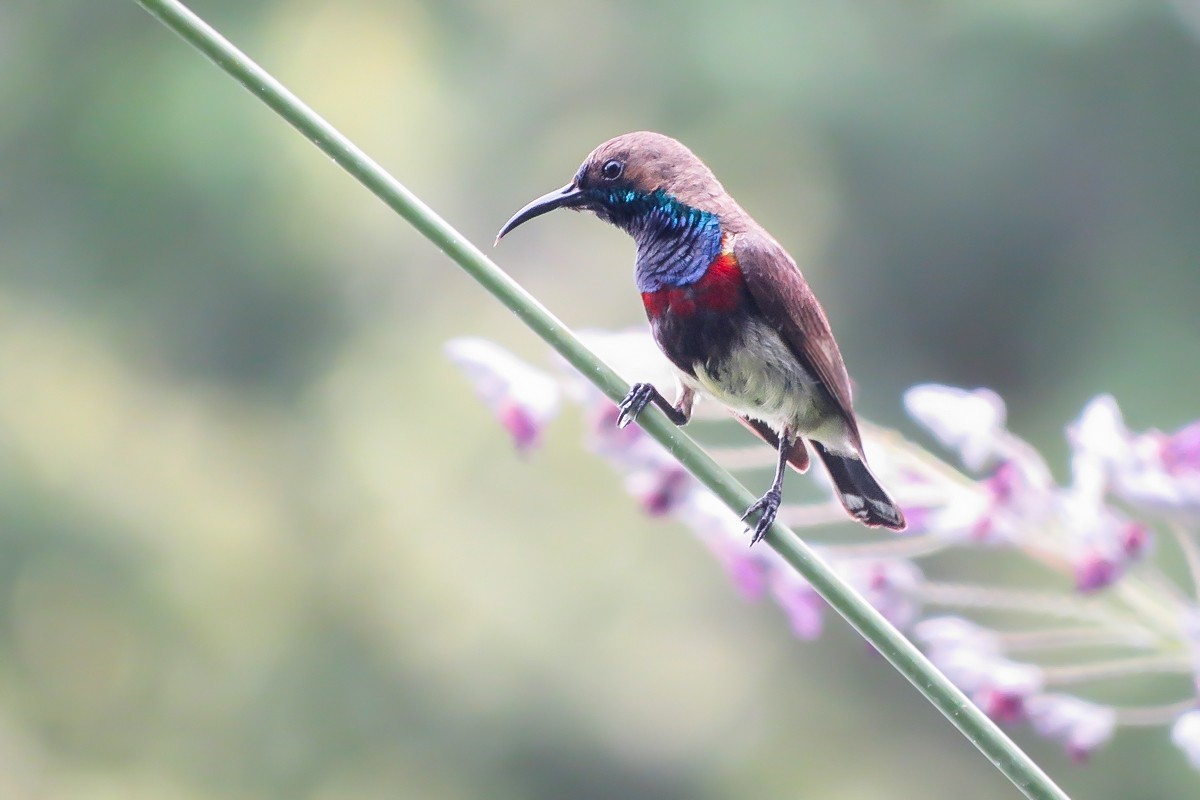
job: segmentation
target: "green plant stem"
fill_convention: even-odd
[[[278,82],[182,4],[173,0],[136,0],[142,6],[254,94],[442,250],[615,402],[624,396],[628,385],[583,345],[568,328],[438,215]],[[815,555],[808,546],[780,523],[773,525],[765,540],[811,584],[815,590],[951,721],[973,743],[1030,799],[1067,798],[1040,768],[887,621]],[[738,514],[756,498],[654,408],[638,418],[645,430],[663,445],[693,474]]]

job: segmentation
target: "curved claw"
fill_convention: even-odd
[[[619,405],[619,413],[616,424],[618,428],[624,428],[634,421],[637,417],[653,399],[656,390],[650,383],[636,383],[631,388],[629,392]]]
[[[761,512],[761,516],[754,527],[750,545],[752,546],[764,538],[775,519],[781,502],[781,492],[772,488],[748,508],[741,518],[744,521],[755,514]]]

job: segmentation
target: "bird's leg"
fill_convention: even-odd
[[[638,416],[650,402],[654,402],[676,426],[685,425],[690,419],[695,396],[694,391],[689,388],[684,388],[677,403],[673,406],[651,383],[635,383],[619,405],[618,428],[624,428]]]
[[[775,519],[782,499],[782,485],[788,461],[795,439],[792,431],[786,428],[779,434],[778,462],[773,482],[769,490],[753,504],[749,507],[741,519],[745,520],[755,514],[761,512],[761,516],[755,526],[750,544],[752,546],[763,538]]]

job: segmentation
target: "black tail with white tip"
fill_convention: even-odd
[[[841,503],[850,515],[868,527],[884,527],[894,530],[903,530],[906,526],[903,513],[874,477],[863,460],[857,456],[845,456],[831,453],[816,441],[811,443],[827,469]]]

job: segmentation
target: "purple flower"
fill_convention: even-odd
[[[1092,400],[1069,430],[1073,453],[1072,463],[1076,487],[1099,496],[1109,490],[1132,504],[1148,509],[1166,512],[1200,513],[1200,422],[1195,422],[1170,435],[1154,430],[1134,435],[1126,427],[1116,402],[1111,396],[1102,396]]]
[[[1144,556],[1152,544],[1152,532],[1147,524],[1129,521],[1122,524],[1117,539],[1121,551],[1128,560],[1137,560]]]
[[[1018,458],[1007,458],[1000,462],[993,473],[967,489],[955,487],[943,505],[927,510],[922,529],[937,533],[952,542],[1000,545],[1012,545],[1043,524],[1053,505],[1052,489],[1041,480],[1039,467],[1035,464],[1031,470]]]
[[[813,640],[819,638],[823,630],[823,619],[827,604],[814,589],[787,564],[780,563],[771,571],[768,585],[772,595],[788,617],[793,633],[802,640]]]
[[[694,478],[676,463],[656,469],[641,469],[630,474],[626,480],[626,488],[634,497],[638,498],[644,511],[651,516],[662,516],[670,514],[688,501],[697,484]]]
[[[1072,447],[1072,468],[1075,492],[1099,499],[1107,491],[1113,476],[1130,459],[1132,438],[1124,424],[1116,400],[1109,395],[1102,395],[1093,399],[1085,406],[1078,419],[1067,428],[1068,440]]]
[[[797,637],[806,640],[818,638],[822,631],[825,602],[807,582],[775,552],[767,548],[748,548],[745,525],[724,503],[689,477],[695,486],[670,508],[672,513],[698,536],[722,565],[741,594],[748,599],[757,600],[768,591],[788,617],[792,630]]]
[[[937,492],[938,475],[932,472],[917,482],[924,491],[915,494],[931,498],[924,514],[917,517],[923,524],[923,530],[936,533],[953,542],[1013,545],[1043,526],[1053,509],[1054,482],[1045,462],[1033,447],[1005,429],[1005,405],[995,393],[985,389],[968,390],[936,385],[922,385],[911,388],[904,397],[909,414],[930,429],[943,444],[958,451],[963,463],[971,470],[978,471],[989,463],[999,462],[993,474],[970,486],[944,482],[940,499]]]
[[[1189,424],[1170,436],[1157,431],[1150,431],[1136,438],[1134,446],[1140,458],[1141,473],[1131,471],[1123,474],[1117,490],[1131,502],[1140,502],[1149,507],[1172,511],[1183,511],[1194,514],[1200,513],[1200,421]]]
[[[677,505],[673,510],[675,515],[701,539],[726,570],[741,594],[748,599],[759,599],[763,594],[770,579],[772,551],[761,548],[750,549],[747,545],[744,526],[737,516],[714,495],[702,488],[688,494],[686,501]]]
[[[1042,479],[1041,464],[1030,464],[1019,458],[1011,458],[1000,462],[993,474],[980,482],[989,502],[987,515],[975,526],[974,538],[980,541],[1011,544],[1043,524],[1053,505],[1053,488]]]
[[[586,409],[587,419],[587,443],[590,448],[624,471],[639,469],[664,469],[678,468],[677,463],[663,447],[636,424],[618,429],[616,422],[619,412],[618,407],[598,392]]]
[[[743,544],[727,538],[713,538],[704,540],[709,549],[722,565],[737,589],[747,599],[756,600],[761,598],[770,581],[770,573],[764,560],[755,556],[752,551]]]
[[[1014,661],[1002,656],[999,637],[993,632],[958,617],[942,617],[919,622],[914,629],[915,636],[925,643],[930,660],[936,665],[986,713],[998,721],[1013,723],[1024,719],[1026,701],[1041,691],[1044,684],[1043,670],[1036,665]]]
[[[1062,694],[1043,694],[1025,699],[1024,707],[1026,715],[1034,729],[1041,735],[1061,742],[1072,760],[1079,763],[1087,760],[1091,754],[1111,740],[1117,725],[1116,711],[1111,707],[1090,702],[1074,696]]]
[[[1175,476],[1200,475],[1200,420],[1187,426],[1164,440],[1161,445],[1160,457],[1166,472]]]
[[[1150,529],[1144,524],[1132,521],[1088,494],[1077,489],[1060,497],[1061,512],[1064,526],[1070,537],[1071,551],[1069,555],[1077,589],[1086,592],[1107,587],[1123,575],[1129,565],[1143,556],[1149,547],[1151,539]]]
[[[1001,687],[989,685],[982,687],[973,694],[972,701],[990,718],[1000,723],[1011,724],[1019,723],[1025,719],[1025,702],[1030,692],[1020,687]]]
[[[990,717],[1001,722],[1014,723],[1026,718],[1028,701],[1043,688],[1044,681],[1042,671],[1038,666],[995,657],[988,665],[981,682],[971,694],[974,702]]]
[[[1005,539],[991,514],[992,508],[991,498],[983,491],[955,491],[942,505],[924,509],[915,520],[906,507],[905,512],[909,517],[909,527],[928,532],[936,533],[945,540],[956,543],[992,541]]]
[[[1124,571],[1123,564],[1113,558],[1098,552],[1089,550],[1082,553],[1073,566],[1076,588],[1082,592],[1091,592],[1107,587],[1116,581]]]
[[[904,402],[910,416],[923,425],[948,448],[958,451],[961,460],[970,470],[978,470],[1002,450],[1000,442],[1005,432],[1006,409],[1000,397],[988,389],[967,390],[934,384],[925,384],[912,387],[904,394]]]
[[[923,643],[929,652],[945,652],[961,649],[996,655],[1002,651],[999,636],[994,632],[962,617],[948,616],[931,617],[917,623],[913,629],[914,638]]]
[[[848,560],[836,564],[837,569],[863,596],[866,600],[897,628],[905,630],[914,623],[920,612],[920,604],[917,593],[924,576],[913,562],[897,559],[882,560]]]
[[[606,398],[598,394],[592,398],[592,405],[589,411],[588,441],[593,450],[606,458],[620,472],[626,475],[625,485],[630,494],[638,499],[644,511],[652,516],[662,516],[674,513],[700,491],[700,485],[665,449],[638,426],[616,427],[618,408]]]
[[[1034,665],[1012,661],[988,649],[964,644],[964,646],[939,648],[930,652],[929,656],[955,684],[965,692],[974,695],[991,690],[1007,693],[1019,691],[1025,695],[1030,695],[1041,688],[1043,680],[1041,670]]]
[[[1187,712],[1178,717],[1171,728],[1171,741],[1184,752],[1193,767],[1200,770],[1200,709],[1196,709]]]
[[[444,352],[466,374],[476,392],[497,419],[510,434],[518,451],[524,453],[539,445],[543,428],[558,413],[560,392],[558,383],[549,375],[527,364],[496,344],[483,339],[463,337],[446,342]]]
[[[897,436],[863,425],[874,466],[905,502],[911,528],[922,534],[904,542],[881,542],[858,530],[862,540],[814,543],[858,591],[895,626],[912,631],[933,662],[992,718],[1007,723],[1028,721],[1037,732],[1060,742],[1075,761],[1082,761],[1109,741],[1121,721],[1174,720],[1172,739],[1200,769],[1200,708],[1179,715],[1167,705],[1148,718],[1069,695],[1044,692],[1052,667],[1010,659],[1007,647],[1035,655],[1059,646],[1128,641],[1155,648],[1128,629],[1140,606],[1112,615],[1091,613],[1093,602],[1063,602],[985,580],[982,585],[928,581],[912,560],[960,545],[1002,545],[1024,553],[1030,559],[1073,574],[1077,589],[1088,593],[1110,585],[1153,549],[1152,526],[1128,514],[1130,508],[1168,513],[1180,524],[1187,513],[1200,515],[1200,420],[1173,433],[1129,431],[1112,396],[1091,399],[1067,431],[1072,453],[1072,484],[1061,488],[1038,451],[1005,428],[1005,405],[993,392],[923,384],[904,396],[909,413],[959,456],[973,474],[991,466],[993,472],[975,480]],[[560,388],[584,409],[588,446],[609,461],[647,514],[682,521],[716,557],[741,594],[752,600],[768,595],[782,608],[796,637],[813,640],[821,634],[827,604],[804,578],[770,547],[748,548],[745,524],[637,425],[618,430],[616,406],[569,366],[557,380],[486,341],[459,338],[445,348],[523,452],[535,446],[558,407]],[[585,340],[628,381],[651,381],[667,394],[676,377],[645,330],[584,333]],[[1162,653],[1190,652],[1200,692],[1200,607],[1160,588],[1166,578],[1148,566],[1144,593],[1163,595],[1156,606],[1184,614],[1175,636],[1163,637]],[[1020,627],[1003,634],[956,615],[920,619],[922,600],[989,613],[1016,611],[1073,621],[1068,625]],[[814,527],[831,519],[832,503],[786,508],[784,518]],[[722,457],[750,469],[759,462],[729,449]],[[727,419],[723,408],[698,406],[701,418]],[[1104,605],[1127,605],[1125,592],[1106,597]],[[940,570],[940,559],[920,563]],[[1126,667],[1118,656],[1113,669]]]

